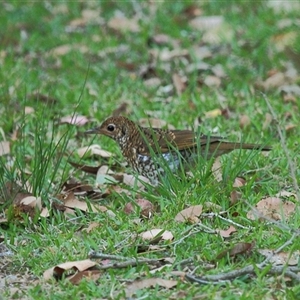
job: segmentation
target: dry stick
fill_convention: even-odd
[[[186,274],[185,278],[190,281],[199,283],[204,284],[225,284],[238,277],[253,274],[255,274],[255,270],[254,266],[250,265],[247,266],[241,269],[232,271],[227,273],[223,273],[214,275],[210,275],[199,277],[194,276],[190,274]],[[300,268],[296,267],[275,266],[274,266],[267,272],[269,273],[278,275],[279,274],[283,274],[297,281],[298,282],[300,282],[300,276],[295,273],[300,272]],[[260,269],[263,269],[258,266],[256,266]]]
[[[272,116],[275,121],[277,129],[278,134],[279,134],[281,145],[285,153],[286,157],[288,161],[288,165],[291,173],[291,175],[293,182],[294,188],[296,192],[298,200],[299,201],[300,201],[300,197],[299,186],[297,182],[296,175],[296,173],[294,165],[295,165],[290,157],[289,152],[286,145],[286,141],[283,134],[281,129],[279,123],[277,116],[266,95],[263,92],[262,94],[270,112]]]
[[[99,265],[98,264],[97,269],[102,270],[110,269],[112,268],[116,269],[129,267],[129,266],[133,267],[136,266],[140,264],[144,264],[157,265],[161,263],[164,259],[164,258],[157,259],[139,258],[137,259],[129,259],[125,261],[113,263],[105,265]],[[101,253],[95,253],[95,257],[94,255],[93,258],[99,258],[103,256]]]
[[[222,216],[218,213],[205,213],[200,215],[202,216],[200,217],[204,216],[202,217],[217,217],[237,227],[244,229],[249,229],[247,230],[254,229],[254,227],[248,226],[244,226],[229,219]]]

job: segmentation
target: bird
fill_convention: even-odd
[[[116,141],[120,148],[123,156],[131,168],[139,174],[149,179],[152,185],[157,186],[166,172],[167,167],[174,173],[184,164],[184,169],[190,169],[197,161],[197,156],[202,155],[207,159],[214,158],[232,151],[236,149],[243,149],[269,151],[272,147],[255,144],[234,142],[229,142],[218,136],[211,136],[197,133],[191,130],[175,130],[147,127],[142,127],[126,117],[122,116],[114,116],[108,118],[99,126],[86,131],[85,134],[100,134],[108,137]]]

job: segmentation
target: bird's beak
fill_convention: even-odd
[[[90,129],[84,132],[86,134],[100,134],[101,132],[99,128],[100,127],[97,127]]]

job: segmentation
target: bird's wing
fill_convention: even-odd
[[[150,147],[154,153],[164,153],[176,150],[181,150],[190,149],[196,147],[198,143],[202,148],[208,143],[206,142],[219,144],[222,140],[222,138],[209,136],[201,135],[198,142],[194,132],[189,130],[165,130],[154,128],[144,128],[142,134],[143,138],[142,145],[139,150],[139,154],[149,156],[151,153]]]

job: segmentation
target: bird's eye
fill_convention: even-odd
[[[115,129],[115,125],[111,124],[110,123],[107,127],[107,130],[111,132],[113,132]]]

